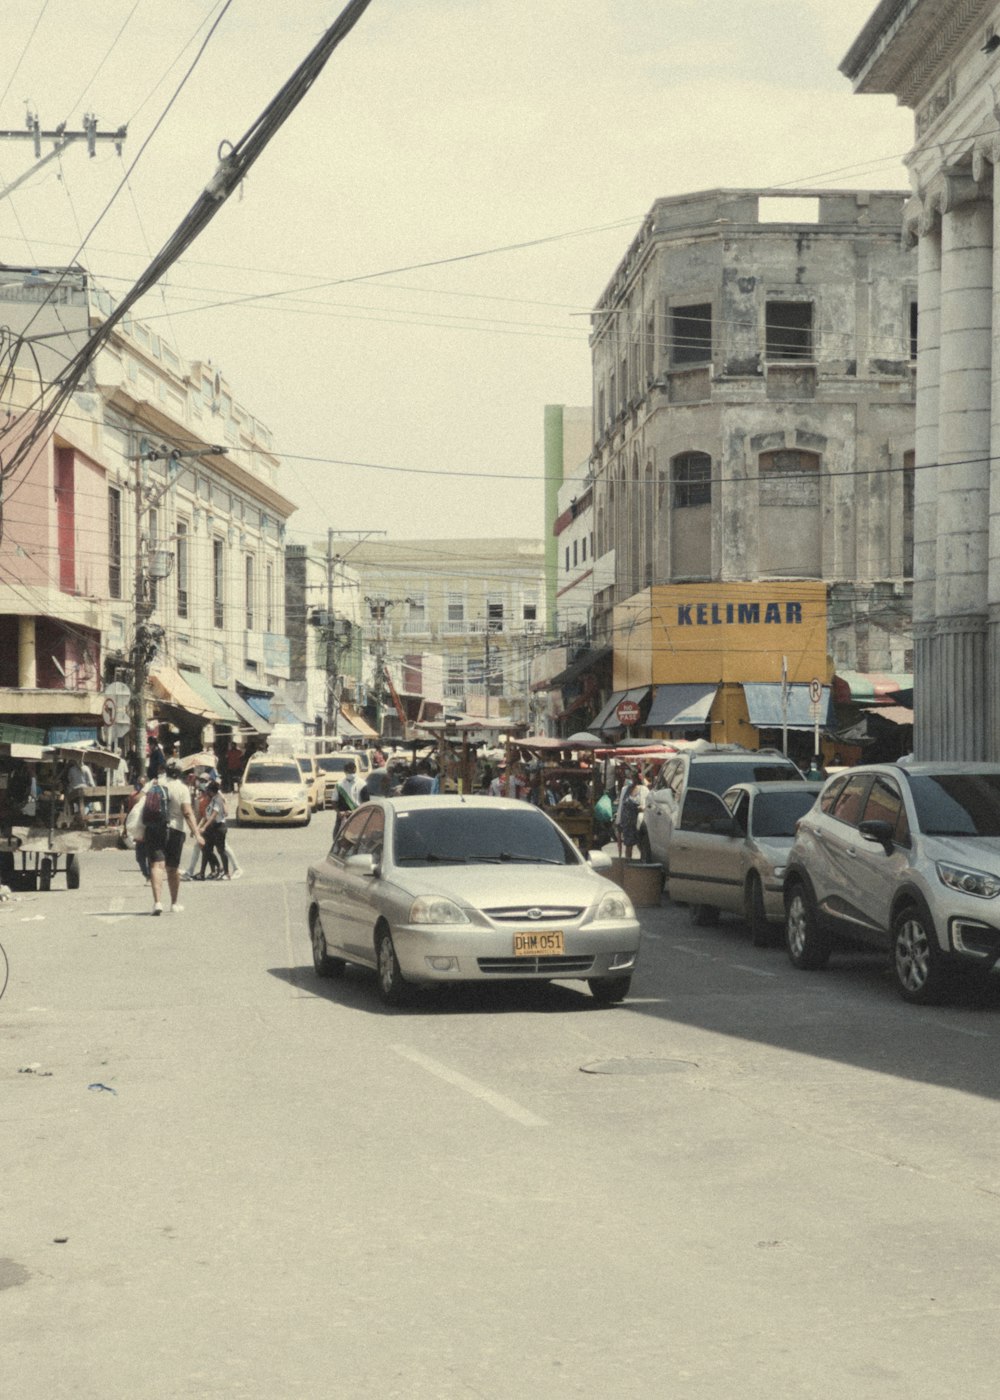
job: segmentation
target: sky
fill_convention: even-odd
[[[875,7],[875,0],[421,0],[374,0],[232,199],[135,313],[169,339],[184,359],[212,359],[243,405],[272,429],[283,464],[279,488],[300,507],[289,523],[289,540],[313,540],[329,528],[411,538],[542,536],[543,418],[545,404],[590,405],[589,314],[656,198],[716,187],[904,188],[913,117],[890,98],[855,96],[837,66]],[[5,16],[0,72],[0,129],[22,128],[29,107],[47,130],[95,112],[102,132],[129,123],[122,156],[103,144],[91,160],[81,143],[0,201],[0,262],[51,266],[75,259],[112,293],[122,294],[187,213],[216,168],[219,143],[241,137],[342,8],[342,0],[100,0],[23,0]],[[31,166],[30,142],[0,139],[0,189]],[[215,20],[218,24],[189,76],[184,77]]]

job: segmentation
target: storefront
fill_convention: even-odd
[[[738,743],[750,749],[782,745],[786,732],[799,737],[791,747],[811,749],[817,722],[821,731],[828,725],[831,694],[827,653],[827,586],[817,581],[666,585],[647,589],[615,608],[614,687],[616,694],[652,689],[643,733],[662,738],[706,738],[717,743]],[[818,681],[818,702],[810,685]]]

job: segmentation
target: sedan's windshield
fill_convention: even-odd
[[[317,757],[317,763],[320,770],[328,774],[339,774],[344,772],[347,761],[355,761],[353,755],[324,755]]]
[[[784,781],[792,780],[802,776],[791,762],[744,761],[700,763],[696,759],[690,764],[689,785],[714,792],[720,795],[730,787],[738,783]]]
[[[296,763],[275,763],[273,764],[252,766],[245,775],[244,784],[266,783],[301,784],[302,780],[301,773]]]
[[[909,780],[917,814],[919,829],[926,835],[995,837],[1000,836],[1000,773],[974,774],[943,773],[938,775],[910,775]]]
[[[796,824],[815,802],[816,791],[806,790],[802,792],[761,792],[757,794],[753,805],[751,821],[753,836],[763,838],[794,837]]]
[[[545,816],[526,804],[523,808],[489,810],[457,804],[452,807],[398,813],[395,824],[394,857],[397,864],[478,863],[537,863],[576,864],[576,859],[572,848],[559,831]]]

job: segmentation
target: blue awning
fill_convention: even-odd
[[[780,683],[760,684],[746,683],[743,687],[751,725],[759,729],[781,729],[783,725],[782,688]],[[816,723],[811,712],[808,685],[793,685],[787,687],[787,727],[791,729],[813,729]],[[823,686],[819,712],[819,726],[824,727],[828,724],[831,695],[831,687]]]
[[[226,702],[240,717],[243,727],[264,735],[270,734],[272,730],[271,724],[255,710],[249,701],[235,691],[227,688],[219,688],[219,693]]]
[[[707,723],[709,714],[717,692],[717,685],[702,683],[687,683],[657,686],[646,722],[647,727],[664,729],[698,727]]]

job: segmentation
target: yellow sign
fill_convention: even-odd
[[[821,581],[767,581],[655,586],[635,595],[614,609],[614,690],[625,690],[647,685],[693,682],[718,683],[736,682],[781,683],[784,660],[789,683],[807,683],[816,676],[827,677],[827,586]]]

